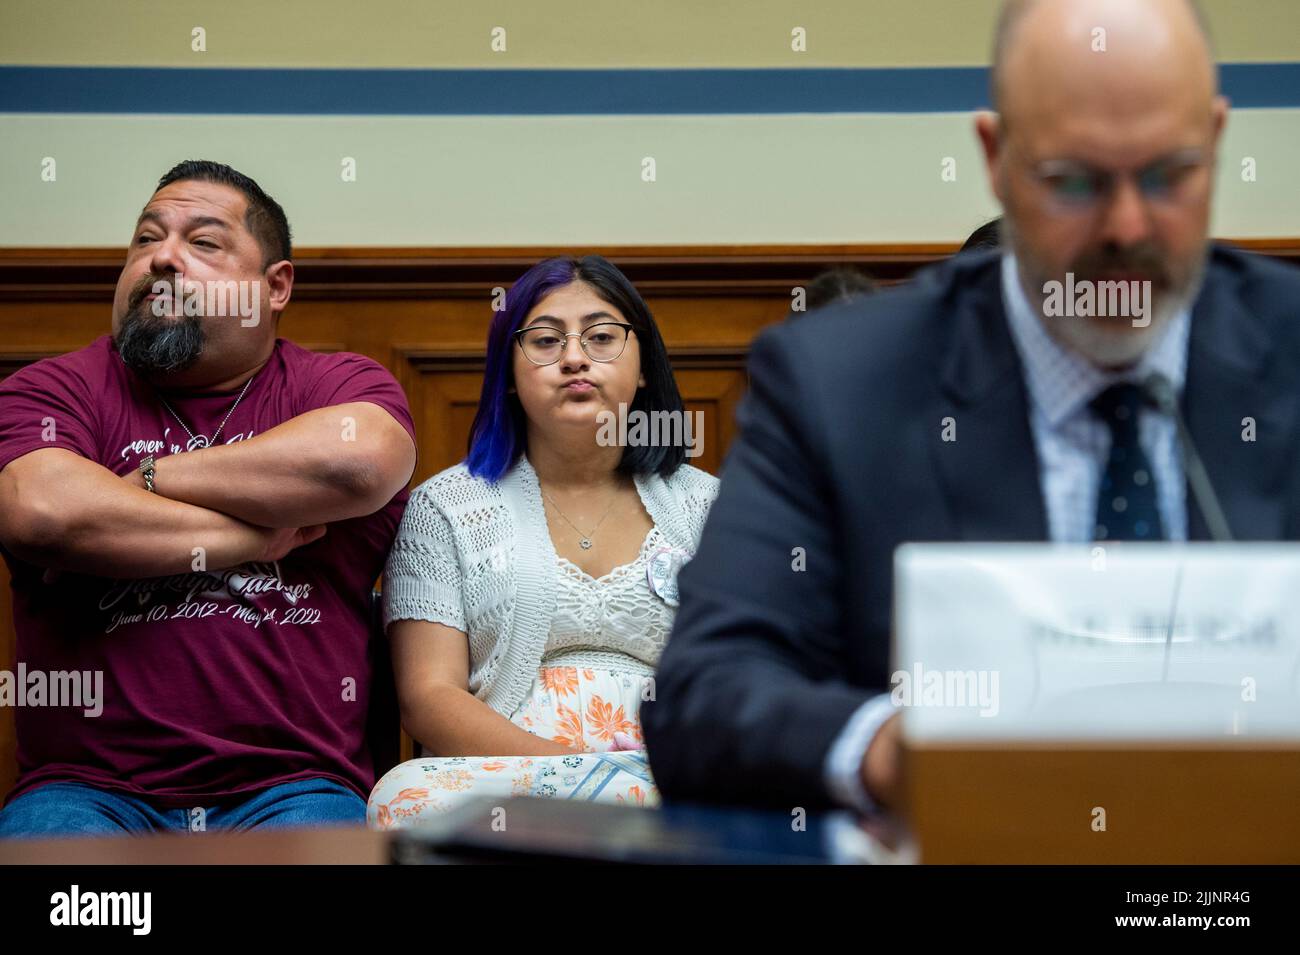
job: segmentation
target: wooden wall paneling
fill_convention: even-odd
[[[467,439],[480,396],[484,361],[483,353],[421,345],[395,348],[397,366],[393,371],[409,399],[416,428],[419,458],[413,483],[417,484],[461,460],[465,456]]]
[[[492,289],[508,286],[533,263],[552,254],[583,254],[581,248],[496,248],[308,248],[297,250],[294,296],[277,333],[309,348],[329,352],[345,350],[367,355],[390,369],[406,391],[417,427],[420,458],[413,484],[460,460],[479,396]],[[891,245],[614,247],[600,251],[622,268],[647,300],[666,343],[687,409],[704,413],[704,454],[690,462],[717,474],[735,431],[735,411],[746,387],[745,361],[750,343],[762,328],[785,318],[792,290],[829,265],[856,265],[885,283],[900,281],[956,250],[951,244]],[[32,361],[78,349],[111,329],[110,307],[124,252],[114,248],[0,248],[0,380]],[[14,641],[7,570],[0,561],[0,667],[13,667]],[[0,797],[12,784],[15,775],[12,713],[0,709]],[[1236,244],[1292,264],[1300,264],[1300,239],[1248,240]],[[412,755],[408,738],[403,755]]]

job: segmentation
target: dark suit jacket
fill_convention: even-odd
[[[889,687],[893,550],[906,541],[1042,541],[1049,537],[1022,371],[1004,313],[997,255],[960,256],[918,276],[910,285],[765,330],[755,341],[750,357],[750,389],[737,414],[742,429],[724,464],[722,484],[695,557],[680,573],[680,611],[657,674],[655,699],[640,710],[652,769],[665,797],[811,807],[829,803],[822,772],[829,748],[856,707]],[[1236,539],[1295,539],[1300,533],[1300,415],[1300,270],[1224,248],[1214,248],[1192,318],[1183,410]],[[1189,536],[1205,540],[1208,531],[1199,510],[1189,502]],[[1242,441],[1244,418],[1256,421],[1256,441]],[[942,441],[942,421],[952,417],[957,441]],[[796,547],[806,556],[806,571],[793,571]]]

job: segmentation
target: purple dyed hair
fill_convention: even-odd
[[[558,257],[543,260],[524,273],[506,293],[506,307],[495,314],[489,329],[485,372],[478,410],[471,428],[466,462],[470,473],[494,483],[507,473],[526,449],[526,417],[516,394],[511,394],[514,333],[537,303],[554,290],[579,280],[591,286],[602,299],[619,309],[633,326],[641,348],[641,371],[648,383],[638,391],[631,409],[685,411],[668,359],[666,347],[648,308],[636,289],[617,267],[601,256],[591,255],[582,258]],[[684,447],[626,448],[618,469],[627,472],[671,474],[684,460]]]

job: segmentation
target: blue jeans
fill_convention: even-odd
[[[44,837],[162,832],[166,831],[245,830],[257,828],[292,828],[365,823],[366,802],[352,790],[329,779],[312,778],[278,785],[256,793],[240,802],[206,807],[158,809],[143,797],[72,782],[48,783],[16,798],[0,812],[0,838]]]

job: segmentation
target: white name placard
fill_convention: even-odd
[[[909,740],[1223,740],[1229,737],[1263,740],[1300,740],[1300,544],[1139,544],[1069,546],[1048,544],[907,544],[895,554],[895,631],[891,693],[903,710],[903,731]]]

